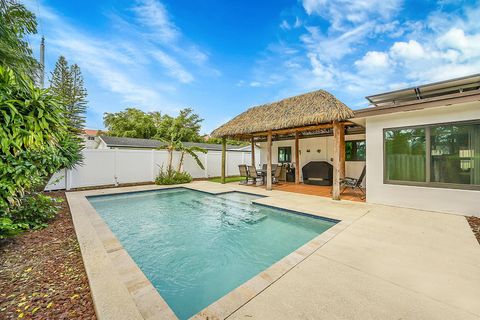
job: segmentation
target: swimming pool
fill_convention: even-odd
[[[133,259],[177,316],[181,319],[189,318],[229,292],[267,268],[335,224],[336,222],[251,203],[260,196],[235,192],[214,195],[184,188],[171,189],[102,196],[95,196],[87,198]]]

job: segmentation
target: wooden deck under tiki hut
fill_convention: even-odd
[[[295,183],[300,183],[299,164],[299,136],[311,133],[333,131],[334,140],[333,175],[333,182],[332,195],[333,199],[340,199],[340,179],[345,176],[345,127],[356,125],[347,120],[354,117],[353,111],[329,92],[322,90],[318,90],[278,101],[253,107],[242,113],[213,131],[211,136],[223,139],[222,167],[222,182],[225,177],[225,147],[227,138],[252,141],[252,163],[255,163],[254,145],[256,141],[267,140],[267,180],[266,189],[271,191],[272,139],[289,136],[295,139]]]

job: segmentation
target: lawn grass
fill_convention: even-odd
[[[225,180],[226,183],[235,182],[244,181],[245,179],[245,177],[235,176],[233,177],[226,177]],[[217,178],[212,178],[207,181],[215,182],[220,183],[221,183],[221,177],[215,177]]]

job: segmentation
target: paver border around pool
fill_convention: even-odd
[[[215,184],[208,186],[193,183],[188,185],[168,186],[149,185],[130,187],[69,192],[67,196],[91,289],[96,312],[99,319],[177,319],[175,314],[133,260],[107,225],[88,201],[87,197],[104,195],[123,194],[178,188],[185,188],[212,194],[222,194],[230,192],[245,192],[224,186],[220,188]],[[258,204],[326,219],[326,220],[338,222],[327,230],[216,301],[192,317],[196,319],[224,319],[240,308],[316,251],[336,235],[346,228],[351,222],[330,217],[324,217],[314,212],[306,212],[294,210],[280,206],[257,203]],[[263,192],[248,192],[249,194],[270,197]]]

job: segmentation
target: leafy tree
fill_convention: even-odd
[[[0,217],[0,238],[10,235],[22,229],[37,225],[38,221],[46,219],[51,216],[46,200],[38,195],[37,190],[42,190],[52,174],[62,168],[71,168],[81,160],[80,150],[81,146],[68,129],[68,123],[65,117],[64,109],[56,97],[47,90],[35,87],[31,79],[17,75],[11,69],[0,67]]]
[[[126,110],[115,113],[104,113],[104,124],[108,131],[108,134],[112,136],[149,139],[156,137],[159,126],[162,121],[162,115],[158,112],[152,112],[146,113],[141,110],[134,108],[127,108]]]
[[[38,74],[38,63],[34,58],[32,54],[32,50],[25,38],[30,34],[35,34],[37,31],[37,23],[34,14],[23,5],[14,0],[0,0],[0,65],[7,67],[19,74],[23,73],[29,75],[32,80]]]
[[[64,56],[60,56],[56,63],[50,82],[51,91],[58,97],[65,108],[67,118],[72,132],[79,134],[83,130],[85,123],[85,115],[87,107],[87,92],[84,87],[83,78],[79,66],[75,64],[69,66],[67,61]]]
[[[156,138],[170,139],[174,133],[176,136],[176,140],[184,142],[201,142],[202,140],[200,133],[202,119],[196,114],[195,114],[191,108],[185,108],[180,111],[178,116],[174,118],[168,115],[164,115],[161,120],[159,128],[157,133]]]
[[[105,113],[104,118],[104,124],[108,131],[108,134],[112,136],[138,138],[164,140],[169,141],[174,133],[176,140],[180,141],[199,142],[203,141],[200,135],[200,131],[202,119],[189,108],[184,109],[180,111],[178,116],[174,117],[167,115],[161,115],[160,112],[147,112],[134,108],[127,108],[126,110],[114,113]]]

